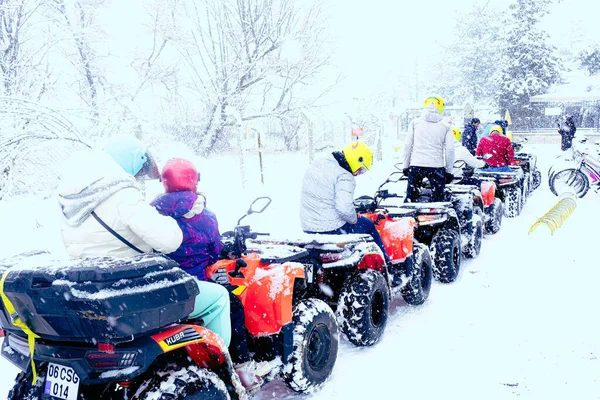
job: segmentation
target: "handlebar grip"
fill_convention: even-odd
[[[257,232],[253,232],[254,235],[259,236],[268,236],[271,234],[269,233],[263,233]]]

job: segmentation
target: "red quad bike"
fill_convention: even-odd
[[[201,325],[201,321],[189,320],[198,290],[195,280],[174,262],[162,256],[146,255],[129,259],[91,258],[56,263],[30,258],[2,266],[0,324],[6,333],[1,354],[22,370],[8,398],[12,400],[60,399],[65,400],[102,399],[194,399],[248,399],[250,395],[241,384],[222,339]],[[235,258],[217,261],[217,269],[224,268],[246,310],[246,323],[249,335],[254,340],[256,360],[274,360],[270,378],[280,374],[292,390],[306,392],[319,388],[330,375],[337,356],[337,328],[334,314],[326,304],[315,299],[304,300],[295,289],[303,290],[305,276],[303,266],[297,263],[265,264],[255,255],[241,255],[238,247],[230,254]],[[247,228],[238,226],[234,231],[235,242],[243,243],[242,235],[254,236]],[[251,207],[247,214],[258,212]]]
[[[510,165],[511,172],[495,172],[485,169],[476,169],[472,177],[484,181],[490,181],[494,182],[497,188],[495,195],[504,203],[504,217],[513,218],[519,215],[524,205],[523,197],[526,190],[524,182],[525,176],[522,168],[516,165]]]
[[[413,305],[423,304],[428,297],[432,278],[432,263],[428,248],[414,240],[414,219],[401,214],[395,215],[388,214],[386,210],[378,207],[373,198],[363,197],[354,201],[358,211],[375,222],[389,257],[392,261],[391,265],[386,265],[383,255],[378,247],[369,235],[356,234],[338,235],[321,235],[307,234],[293,240],[288,238],[280,240],[273,239],[256,241],[250,246],[259,250],[267,246],[285,243],[304,248],[310,254],[303,261],[307,268],[313,267],[308,280],[310,295],[328,302],[336,310],[340,327],[350,342],[358,346],[369,346],[378,342],[382,336],[388,321],[390,297],[399,292],[407,303]]]
[[[496,196],[497,187],[494,178],[483,178],[477,179],[473,178],[474,170],[466,165],[463,160],[455,163],[455,168],[462,168],[464,178],[455,178],[454,184],[446,185],[446,187],[452,194],[462,194],[471,193],[473,200],[473,204],[479,205],[483,211],[482,218],[486,234],[495,234],[500,230],[503,216],[504,208],[502,200]],[[467,184],[461,183],[466,180],[471,181]],[[477,182],[477,185],[470,184],[474,181]]]

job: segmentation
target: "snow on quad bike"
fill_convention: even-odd
[[[144,255],[129,259],[93,258],[46,264],[33,258],[3,266],[2,302],[0,324],[6,334],[1,355],[22,369],[8,399],[61,399],[65,400],[100,399],[247,399],[251,394],[246,391],[235,372],[228,350],[219,336],[202,326],[201,321],[189,320],[199,290],[194,279],[171,260],[158,255]],[[333,312],[326,304],[315,299],[296,300],[296,288],[305,277],[302,264],[288,263],[274,265],[262,264],[256,256],[219,261],[219,265],[229,271],[228,280],[239,287],[237,293],[245,306],[248,335],[259,344],[254,350],[256,360],[271,360],[272,371],[265,378],[265,382],[280,374],[288,386],[296,391],[307,392],[319,388],[330,375],[337,356],[337,328]]]
[[[510,165],[511,172],[504,172],[490,171],[485,168],[475,170],[473,174],[473,178],[483,180],[493,180],[497,187],[496,196],[504,203],[504,217],[513,218],[520,214],[524,205],[524,175],[522,167],[514,165]]]
[[[422,198],[423,202],[405,203],[404,195],[391,192],[387,189],[382,189],[384,185],[391,183],[397,183],[408,180],[399,172],[393,172],[379,188],[375,196],[379,208],[385,209],[390,216],[395,217],[403,216],[412,218],[415,224],[414,236],[417,241],[425,245],[430,251],[433,264],[433,277],[443,283],[453,282],[457,278],[462,260],[462,247],[460,222],[451,202],[429,202],[426,198]],[[396,164],[396,168],[401,168],[401,164]]]
[[[445,186],[444,193],[444,200],[451,203],[459,221],[461,236],[461,240],[463,255],[468,258],[475,258],[479,255],[481,248],[483,236],[483,199],[480,191],[476,186],[470,185],[449,184]],[[419,201],[424,202],[431,202],[432,190],[430,182],[424,178],[423,185],[420,189]]]
[[[301,259],[308,272],[312,265],[312,273],[307,272],[308,296],[326,301],[336,312],[338,325],[351,343],[358,346],[369,346],[378,342],[384,333],[388,318],[390,298],[390,291],[385,262],[381,251],[369,235],[357,234],[337,235],[303,234],[292,238],[290,237],[257,241],[249,245],[255,251],[266,252],[274,245],[284,244],[303,248],[307,254]]]
[[[513,143],[513,147],[515,151],[514,160],[514,165],[520,166],[523,170],[525,176],[524,185],[527,189],[526,194],[527,197],[540,186],[542,177],[541,173],[537,167],[537,156],[534,154],[521,151],[522,149],[522,143],[527,142],[525,138],[524,141],[520,143]]]
[[[463,177],[456,177],[452,184],[446,186],[450,191],[465,192],[465,189],[460,188],[464,186],[469,186],[479,189],[480,196],[473,192],[474,202],[479,203],[479,197],[483,208],[483,225],[486,234],[495,234],[500,230],[502,222],[504,209],[504,205],[501,199],[497,195],[497,187],[494,178],[481,178],[477,179],[473,177],[474,169],[466,165],[465,161],[459,161],[454,163],[456,168],[462,168],[463,173]],[[468,191],[472,192],[472,188]]]
[[[387,215],[384,210],[377,208],[361,209],[362,205],[360,198],[356,204],[363,215],[375,222],[392,263],[386,266],[382,252],[369,235],[357,234],[338,235],[304,234],[294,238],[272,238],[253,241],[249,248],[262,252],[268,252],[271,246],[277,246],[283,244],[302,247],[308,254],[302,261],[311,272],[306,274],[311,296],[327,301],[337,312],[339,326],[350,342],[358,346],[369,346],[378,342],[382,336],[388,321],[390,297],[399,292],[408,304],[417,305],[424,303],[430,292],[432,273],[432,264],[428,249],[414,240],[414,222],[412,217],[396,216]]]

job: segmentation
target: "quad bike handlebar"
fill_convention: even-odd
[[[247,239],[255,239],[259,236],[269,236],[269,233],[257,232],[252,232],[250,225],[240,225],[239,223],[250,214],[261,213],[270,205],[271,201],[270,197],[259,197],[253,201],[248,211],[238,221],[238,225],[231,231],[226,231],[221,235],[224,246],[221,253],[223,258],[237,258],[239,263],[239,258],[247,251],[246,242]],[[266,204],[263,206],[256,209],[252,207],[260,200],[265,200]],[[236,272],[239,272],[239,267],[236,263]]]

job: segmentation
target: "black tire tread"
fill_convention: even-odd
[[[389,314],[389,310],[390,296],[386,280],[380,272],[368,270],[350,277],[346,281],[343,287],[338,301],[337,312],[338,323],[342,331],[351,343],[358,346],[371,346],[378,342],[383,335]],[[383,294],[385,310],[382,310],[384,319],[382,323],[379,327],[372,326],[370,320],[370,302],[375,291],[379,291]],[[359,303],[360,307],[349,306]]]
[[[443,283],[451,283],[458,277],[462,256],[462,252],[460,238],[458,233],[449,229],[442,229],[435,233],[432,239],[430,248],[432,249],[433,257],[433,274],[434,278]],[[454,265],[453,257],[448,258],[445,249],[450,249],[451,253],[457,250],[458,254],[458,265]]]

